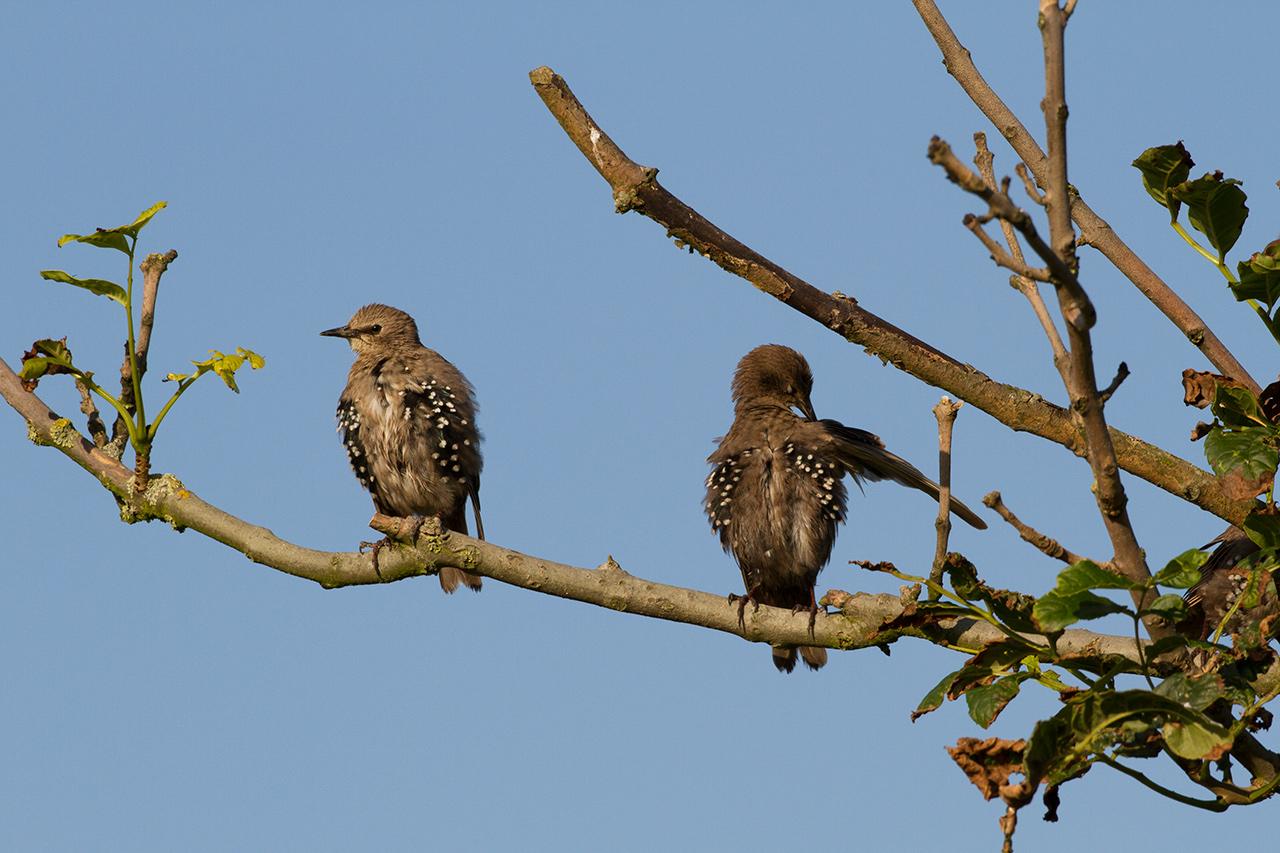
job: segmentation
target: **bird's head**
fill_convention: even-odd
[[[321,332],[320,335],[345,338],[357,354],[381,352],[408,345],[420,345],[416,323],[410,315],[395,308],[380,304],[371,304],[360,308],[346,325]]]
[[[806,360],[798,351],[782,345],[770,344],[757,347],[745,355],[738,364],[731,388],[736,410],[764,405],[773,405],[790,410],[794,407],[809,420],[817,420],[810,399],[813,382],[812,372]]]

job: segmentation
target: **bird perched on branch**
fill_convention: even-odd
[[[1255,558],[1262,550],[1240,528],[1233,525],[1201,549],[1215,548],[1201,568],[1201,579],[1184,595],[1189,613],[1177,628],[1186,635],[1204,641],[1221,631],[1228,636],[1238,633],[1252,624],[1259,624],[1265,636],[1273,636],[1280,624],[1280,604],[1272,577],[1275,566],[1274,558],[1259,561]]]
[[[829,560],[838,525],[845,520],[847,507],[843,478],[850,474],[856,482],[889,479],[939,498],[939,486],[909,463],[886,450],[876,435],[829,420],[818,420],[811,405],[812,373],[803,355],[790,348],[771,344],[755,348],[738,363],[732,386],[735,414],[733,425],[707,460],[714,467],[706,482],[705,511],[724,548],[735,557],[743,577],[747,596],[737,598],[741,625],[746,602],[809,611],[812,632],[817,610],[814,588],[818,574]],[[790,673],[795,665],[797,648],[776,646],[772,650],[775,667]],[[797,651],[808,666],[816,670],[827,662],[824,648],[801,646]],[[953,496],[950,510],[975,528],[984,529],[987,524]]]
[[[438,353],[422,345],[414,319],[405,312],[385,305],[371,304],[360,308],[346,325],[320,333],[346,339],[357,355],[337,407],[338,426],[356,478],[370,493],[378,513],[404,518],[436,516],[447,530],[467,534],[466,501],[471,499],[478,538],[484,539],[478,495],[482,465],[472,386],[457,368]],[[450,594],[461,584],[479,591],[481,577],[448,566],[439,571],[440,586]]]

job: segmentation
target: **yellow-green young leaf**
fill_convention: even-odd
[[[107,229],[99,228],[87,235],[69,234],[63,235],[58,242],[59,248],[69,242],[79,242],[106,248],[112,248],[127,254],[131,250],[126,237],[137,238],[139,232],[158,212],[167,206],[167,202],[161,201],[148,208],[138,215],[132,223]]]
[[[265,360],[261,355],[242,347],[237,347],[237,353],[247,359],[252,369],[261,369],[265,364]]]
[[[141,229],[161,210],[168,206],[166,201],[160,201],[145,210],[137,216],[132,224],[125,226],[120,226],[117,230],[130,235],[136,238]]]
[[[180,382],[198,374],[189,374],[167,373],[162,381],[176,381]]]
[[[70,284],[87,290],[98,295],[104,296],[124,306],[127,300],[126,291],[119,285],[106,280],[96,279],[80,279],[60,270],[43,270],[40,274],[43,279],[53,281]]]
[[[113,229],[99,229],[88,235],[66,234],[59,238],[57,246],[61,247],[70,242],[78,242],[98,247],[115,249],[128,255],[129,245],[124,235]]]

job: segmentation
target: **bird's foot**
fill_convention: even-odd
[[[801,604],[793,605],[792,612],[793,615],[804,612],[808,612],[809,616],[808,627],[811,639],[815,637],[816,617],[818,610],[816,603],[812,603],[808,606]]]
[[[364,553],[367,549],[371,550],[372,564],[374,571],[380,582],[383,581],[379,566],[379,552],[385,547],[391,544],[391,540],[388,536],[375,542],[362,541],[358,544],[360,553]]]
[[[738,607],[738,613],[737,613],[739,629],[745,631],[745,609],[748,602],[752,604],[754,613],[759,611],[759,602],[754,599],[751,592],[745,595],[739,595],[731,593],[726,597],[730,604],[737,603]]]

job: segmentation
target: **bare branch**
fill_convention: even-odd
[[[100,449],[106,447],[108,440],[105,425],[92,398],[90,389],[81,378],[77,378],[75,383],[81,399],[80,411],[86,415],[88,430],[95,446]]]
[[[557,121],[614,191],[615,204],[626,210],[635,210],[661,224],[672,238],[891,364],[989,414],[1014,430],[1031,432],[1083,455],[1079,434],[1066,411],[1021,388],[997,382],[970,366],[959,362],[859,306],[856,300],[823,292],[733,238],[667,191],[656,179],[656,169],[642,167],[630,160],[597,125],[560,76],[544,66],[529,74],[535,89]],[[1119,463],[1124,469],[1234,524],[1244,519],[1253,504],[1231,497],[1213,475],[1133,436],[1113,430]]]
[[[140,267],[143,274],[143,296],[138,334],[135,343],[135,358],[137,365],[139,386],[147,368],[147,356],[154,323],[154,314],[160,279],[170,263],[178,257],[175,249],[163,254],[155,253],[146,256]],[[121,381],[121,401],[129,412],[136,412],[131,361],[126,341],[123,361],[120,369]],[[117,415],[112,429],[112,441],[123,451],[127,430],[122,416]],[[138,483],[145,483],[149,460],[139,459]]]
[[[1015,167],[1016,172],[1022,181],[1026,192],[1029,198],[1038,205],[1043,207],[1045,203],[1044,195],[1038,189],[1035,185],[1024,163],[1019,162]]]
[[[1010,282],[1013,287],[1024,295],[1041,325],[1049,342],[1055,367],[1065,383],[1068,375],[1070,358],[1054,323],[1041,296],[1037,283],[1027,276],[1013,276]],[[996,183],[994,175],[994,157],[988,146],[985,133],[975,132],[974,139],[976,149],[975,162],[983,179],[989,186],[994,187]],[[1024,263],[1024,256],[1014,228],[1007,220],[999,219],[1000,225],[1011,255],[1017,263]],[[1034,200],[1043,203],[1029,184],[1024,164],[1018,163],[1018,172],[1028,184],[1028,191]]]
[[[1041,0],[1039,21],[1043,39],[1046,91],[1043,105],[1049,149],[1045,181],[1045,206],[1049,221],[1052,251],[1070,277],[1064,278],[1052,260],[1045,259],[1053,273],[1061,312],[1067,321],[1067,336],[1071,358],[1067,386],[1073,411],[1083,426],[1087,447],[1087,458],[1093,473],[1096,502],[1114,550],[1113,566],[1120,575],[1136,581],[1146,581],[1151,574],[1127,513],[1127,497],[1120,475],[1097,384],[1090,330],[1091,324],[1072,323],[1072,317],[1092,317],[1094,312],[1082,287],[1076,280],[1075,232],[1071,217],[1068,191],[1066,127],[1068,112],[1065,96],[1065,61],[1064,32],[1066,21],[1057,0]],[[1149,634],[1156,638],[1169,634],[1171,629],[1162,621],[1153,617],[1145,620]],[[1135,603],[1144,608],[1156,596],[1153,589],[1132,592]],[[1039,254],[1042,250],[1028,237],[1028,242]]]
[[[1071,216],[1081,228],[1081,242],[1097,249],[1149,299],[1204,355],[1219,371],[1248,384],[1255,394],[1262,389],[1203,320],[1119,238],[1108,223],[1099,216],[1077,195],[1072,193]],[[940,49],[946,69],[1005,138],[1042,186],[1047,182],[1047,158],[1027,129],[987,83],[974,64],[969,52],[960,42],[933,0],[912,0],[917,11]]]
[[[242,553],[256,563],[332,588],[394,581],[437,573],[441,567],[451,566],[526,589],[638,615],[702,626],[761,643],[822,646],[838,649],[857,649],[881,645],[904,636],[917,636],[947,647],[982,648],[1007,636],[986,621],[948,620],[931,633],[912,628],[883,629],[884,624],[902,615],[907,605],[898,595],[843,594],[840,612],[819,615],[811,633],[808,614],[766,606],[747,611],[746,626],[739,628],[737,608],[721,595],[652,582],[626,573],[611,559],[595,570],[555,563],[441,529],[432,519],[414,544],[387,548],[379,555],[379,576],[367,554],[313,550],[282,540],[268,529],[245,522],[205,502],[170,474],[153,477],[143,492],[134,490],[132,472],[88,441],[64,418],[59,418],[37,396],[23,389],[19,377],[0,359],[0,395],[28,422],[28,434],[37,444],[53,446],[92,475],[118,498],[125,521],[162,520],[177,529],[192,529]],[[1139,659],[1133,639],[1070,629],[1056,642],[1059,654],[1119,656],[1137,664]],[[385,532],[399,532],[400,520],[376,515],[370,525]]]
[[[939,513],[935,523],[937,534],[935,553],[930,575],[931,580],[936,587],[941,585],[951,528],[950,515],[951,493],[951,454],[953,426],[959,410],[964,403],[943,396],[932,410],[937,420],[939,435],[939,493],[938,497]],[[936,600],[941,594],[935,590],[930,592],[930,598]]]
[[[983,498],[983,503],[995,511],[1016,530],[1021,538],[1046,555],[1069,565],[1080,562],[1084,558],[1066,548],[1054,539],[1036,530],[1023,522],[1004,504],[999,491],[992,491]]]
[[[967,214],[962,222],[979,240],[988,251],[992,259],[997,265],[1014,272],[1016,276],[1035,282],[1052,282],[1052,276],[1047,268],[1031,268],[1023,260],[1016,258],[999,246],[985,231],[980,217],[973,214]],[[1001,218],[1001,226],[1007,226],[1008,222]]]
[[[172,249],[165,253],[154,253],[147,256],[143,261],[140,268],[144,276],[144,284],[139,331],[136,341],[136,353],[140,380],[147,369],[147,358],[154,322],[156,302],[160,280],[167,268],[178,256],[177,251]]]

